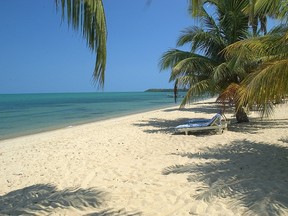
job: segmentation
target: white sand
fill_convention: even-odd
[[[241,124],[233,123],[234,117],[230,114],[225,115],[233,121],[223,134],[175,135],[173,128],[191,118],[211,118],[219,109],[209,100],[204,103],[198,103],[180,111],[177,107],[144,113],[32,135],[6,140],[0,142],[0,215],[19,215],[23,214],[46,215],[145,215],[153,216],[166,215],[288,215],[288,105],[282,105],[276,111],[273,119],[261,121],[252,114],[251,123]]]

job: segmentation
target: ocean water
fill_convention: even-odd
[[[175,105],[173,98],[167,96],[170,93],[160,92],[144,92],[110,93],[62,93],[40,94],[0,94],[0,140],[19,136],[51,130],[105,119],[122,116],[129,114],[161,108],[173,106]]]

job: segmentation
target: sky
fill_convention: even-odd
[[[107,46],[107,62],[104,89],[99,89],[93,81],[92,74],[95,63],[95,55],[86,47],[86,43],[79,33],[69,28],[66,21],[61,22],[61,13],[56,13],[55,0],[2,0],[0,10],[0,94],[13,93],[41,93],[64,92],[94,92],[98,91],[111,92],[143,91],[150,88],[172,88],[174,83],[169,83],[170,70],[160,72],[159,61],[162,55],[171,48],[175,48],[176,43],[181,31],[187,27],[195,24],[188,12],[188,5],[187,0],[151,0],[103,0],[105,11],[108,31]]]
[[[113,92],[143,91],[150,88],[173,88],[173,83],[169,83],[170,70],[160,71],[159,62],[162,55],[171,48],[176,48],[176,42],[182,30],[190,26],[197,24],[188,13],[188,0],[103,0],[108,31],[107,46],[107,59],[104,89],[99,89],[93,80],[92,75],[95,64],[95,54],[90,51],[80,33],[69,28],[66,21],[61,19],[61,14],[56,12],[55,0],[2,0],[0,8],[0,94],[13,93],[41,93],[64,92],[94,92],[98,91]]]

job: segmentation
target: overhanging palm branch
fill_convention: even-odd
[[[159,65],[161,70],[163,70],[174,67],[175,64],[180,61],[187,58],[191,57],[191,52],[187,52],[177,49],[171,49],[169,50],[163,54],[160,60]]]
[[[251,72],[244,80],[241,84],[241,86],[239,93],[239,106],[243,106],[243,104],[247,104],[251,105],[256,104],[260,109],[263,115],[267,115],[271,113],[273,107],[271,104],[279,101],[288,94],[288,35],[287,26],[279,26],[266,35],[261,37],[241,41],[234,44],[227,48],[228,52],[238,55],[240,53],[245,53],[249,56],[255,55],[261,57],[261,59],[256,67],[252,68]],[[249,53],[246,51],[249,50]]]
[[[187,92],[181,103],[180,107],[184,107],[187,104],[192,100],[194,96],[198,96],[203,94],[203,92],[211,92],[211,86],[212,86],[210,82],[212,81],[207,79],[198,82],[190,87]],[[178,81],[181,82],[181,79]]]
[[[85,39],[88,47],[91,51],[96,53],[96,61],[93,74],[94,80],[98,83],[100,87],[103,87],[105,78],[106,58],[106,41],[107,35],[105,15],[102,0],[55,0],[57,11],[61,6],[62,19],[67,19],[68,23],[74,30],[82,32],[82,35]]]
[[[249,74],[242,84],[246,87],[241,89],[241,93],[240,102],[243,104],[244,101],[249,101],[250,103],[263,104],[280,101],[284,96],[288,94],[288,59],[284,59],[280,60],[276,60],[267,62],[261,65],[259,69],[253,73]]]
[[[170,68],[172,68],[172,70],[169,81],[173,81],[184,76],[189,77],[190,79],[189,86],[199,81],[200,80],[207,79],[210,75],[213,68],[216,64],[218,62],[216,62],[209,58],[208,57],[193,53],[174,49],[167,51],[162,57],[160,62],[160,66],[162,70]]]
[[[238,93],[240,88],[240,85],[236,83],[231,83],[225,90],[221,92],[221,93],[216,100],[218,102],[222,104],[223,108],[223,114],[225,111],[227,106],[230,107],[235,106],[236,103],[237,105],[237,100],[239,97]]]
[[[178,39],[177,44],[177,46],[183,46],[189,44],[191,47],[191,52],[198,52],[198,51],[202,53],[206,56],[209,57],[213,56],[218,58],[219,60],[224,57],[219,53],[226,45],[225,39],[221,37],[221,31],[216,25],[213,31],[203,31],[205,30],[198,27],[193,27],[185,29],[182,33]]]
[[[213,67],[216,63],[216,62],[211,59],[204,56],[192,53],[191,52],[191,57],[184,59],[180,61],[176,64],[174,66],[171,75],[171,77],[178,77],[182,75],[188,74],[189,75],[201,76],[206,75],[206,77],[210,75],[210,71],[212,71]]]
[[[230,103],[234,103],[235,104],[238,97],[238,92],[240,88],[240,85],[236,83],[231,83],[218,97],[216,101],[224,104],[228,102]]]
[[[220,64],[216,67],[215,67],[213,75],[213,78],[216,82],[222,80],[230,74],[230,71],[226,62],[224,62]]]

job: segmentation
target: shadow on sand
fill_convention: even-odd
[[[251,134],[256,134],[259,130],[273,128],[275,129],[280,128],[284,129],[287,128],[288,130],[288,119],[267,120],[266,119],[262,120],[259,118],[253,118],[255,119],[250,119],[251,121],[247,123],[243,123],[237,124],[239,123],[234,123],[229,125],[229,131],[244,133]]]
[[[82,210],[89,207],[92,208],[98,208],[104,203],[105,197],[105,193],[101,191],[92,188],[88,189],[73,189],[57,190],[55,186],[51,185],[43,184],[38,184],[10,192],[5,195],[0,196],[0,215],[29,215],[50,214],[58,208],[65,209],[73,208],[75,209]],[[139,213],[128,213],[123,210],[118,210],[109,209],[103,210],[88,215],[91,216],[115,216],[142,215]]]
[[[288,211],[288,148],[275,145],[271,145],[267,143],[253,143],[247,140],[236,140],[231,145],[219,148],[210,148],[202,149],[202,153],[196,154],[187,152],[173,154],[191,159],[191,163],[182,165],[176,165],[168,167],[163,171],[163,175],[178,174],[189,174],[187,178],[189,182],[203,182],[203,187],[198,189],[194,198],[203,200],[209,203],[216,197],[231,197],[231,208],[236,208],[244,205],[247,209],[247,215],[259,215],[263,216],[278,215],[287,215]],[[202,159],[200,163],[196,163],[193,159]]]
[[[142,121],[138,123],[132,124],[139,127],[144,127],[149,126],[155,128],[153,129],[152,129],[142,130],[147,133],[174,133],[175,131],[175,127],[178,125],[183,124],[183,122],[186,122],[190,119],[186,118],[181,118],[173,120],[162,119],[156,118],[152,118],[147,121]]]
[[[207,105],[202,107],[188,108],[168,108],[163,110],[163,112],[172,112],[176,111],[191,112],[191,117],[189,118],[180,118],[172,120],[163,119],[155,118],[150,118],[150,119],[146,121],[142,121],[138,123],[132,124],[139,127],[144,127],[149,126],[154,128],[152,129],[144,130],[144,132],[149,133],[166,133],[175,134],[175,127],[179,125],[184,124],[188,121],[192,119],[195,120],[209,120],[217,113],[221,110],[220,106],[216,105],[218,104],[214,102],[200,103],[194,103],[196,104],[200,104]],[[192,114],[194,113],[203,113],[210,114],[210,118],[197,118]],[[199,134],[195,133],[194,135],[199,135],[203,134],[203,132]],[[204,134],[206,134],[205,131]]]
[[[229,131],[237,132],[249,134],[256,134],[259,130],[272,128],[276,129],[279,128],[284,129],[288,129],[288,119],[279,119],[275,120],[271,119],[250,118],[250,122],[244,123],[237,123],[235,119],[230,120],[230,124],[228,126]],[[209,118],[193,118],[193,113],[196,110],[184,109],[187,111],[191,111],[191,118],[180,118],[172,120],[163,119],[155,118],[151,118],[146,121],[142,121],[133,125],[140,127],[150,126],[155,129],[144,130],[144,132],[149,133],[170,133],[175,134],[175,127],[179,125],[184,124],[191,119],[195,120],[204,119],[209,120]],[[211,113],[211,117],[220,110],[215,108],[211,107],[211,110],[205,110],[205,108],[200,108],[199,112],[203,113]],[[195,133],[192,135],[204,135],[206,134],[202,132],[200,133]]]

